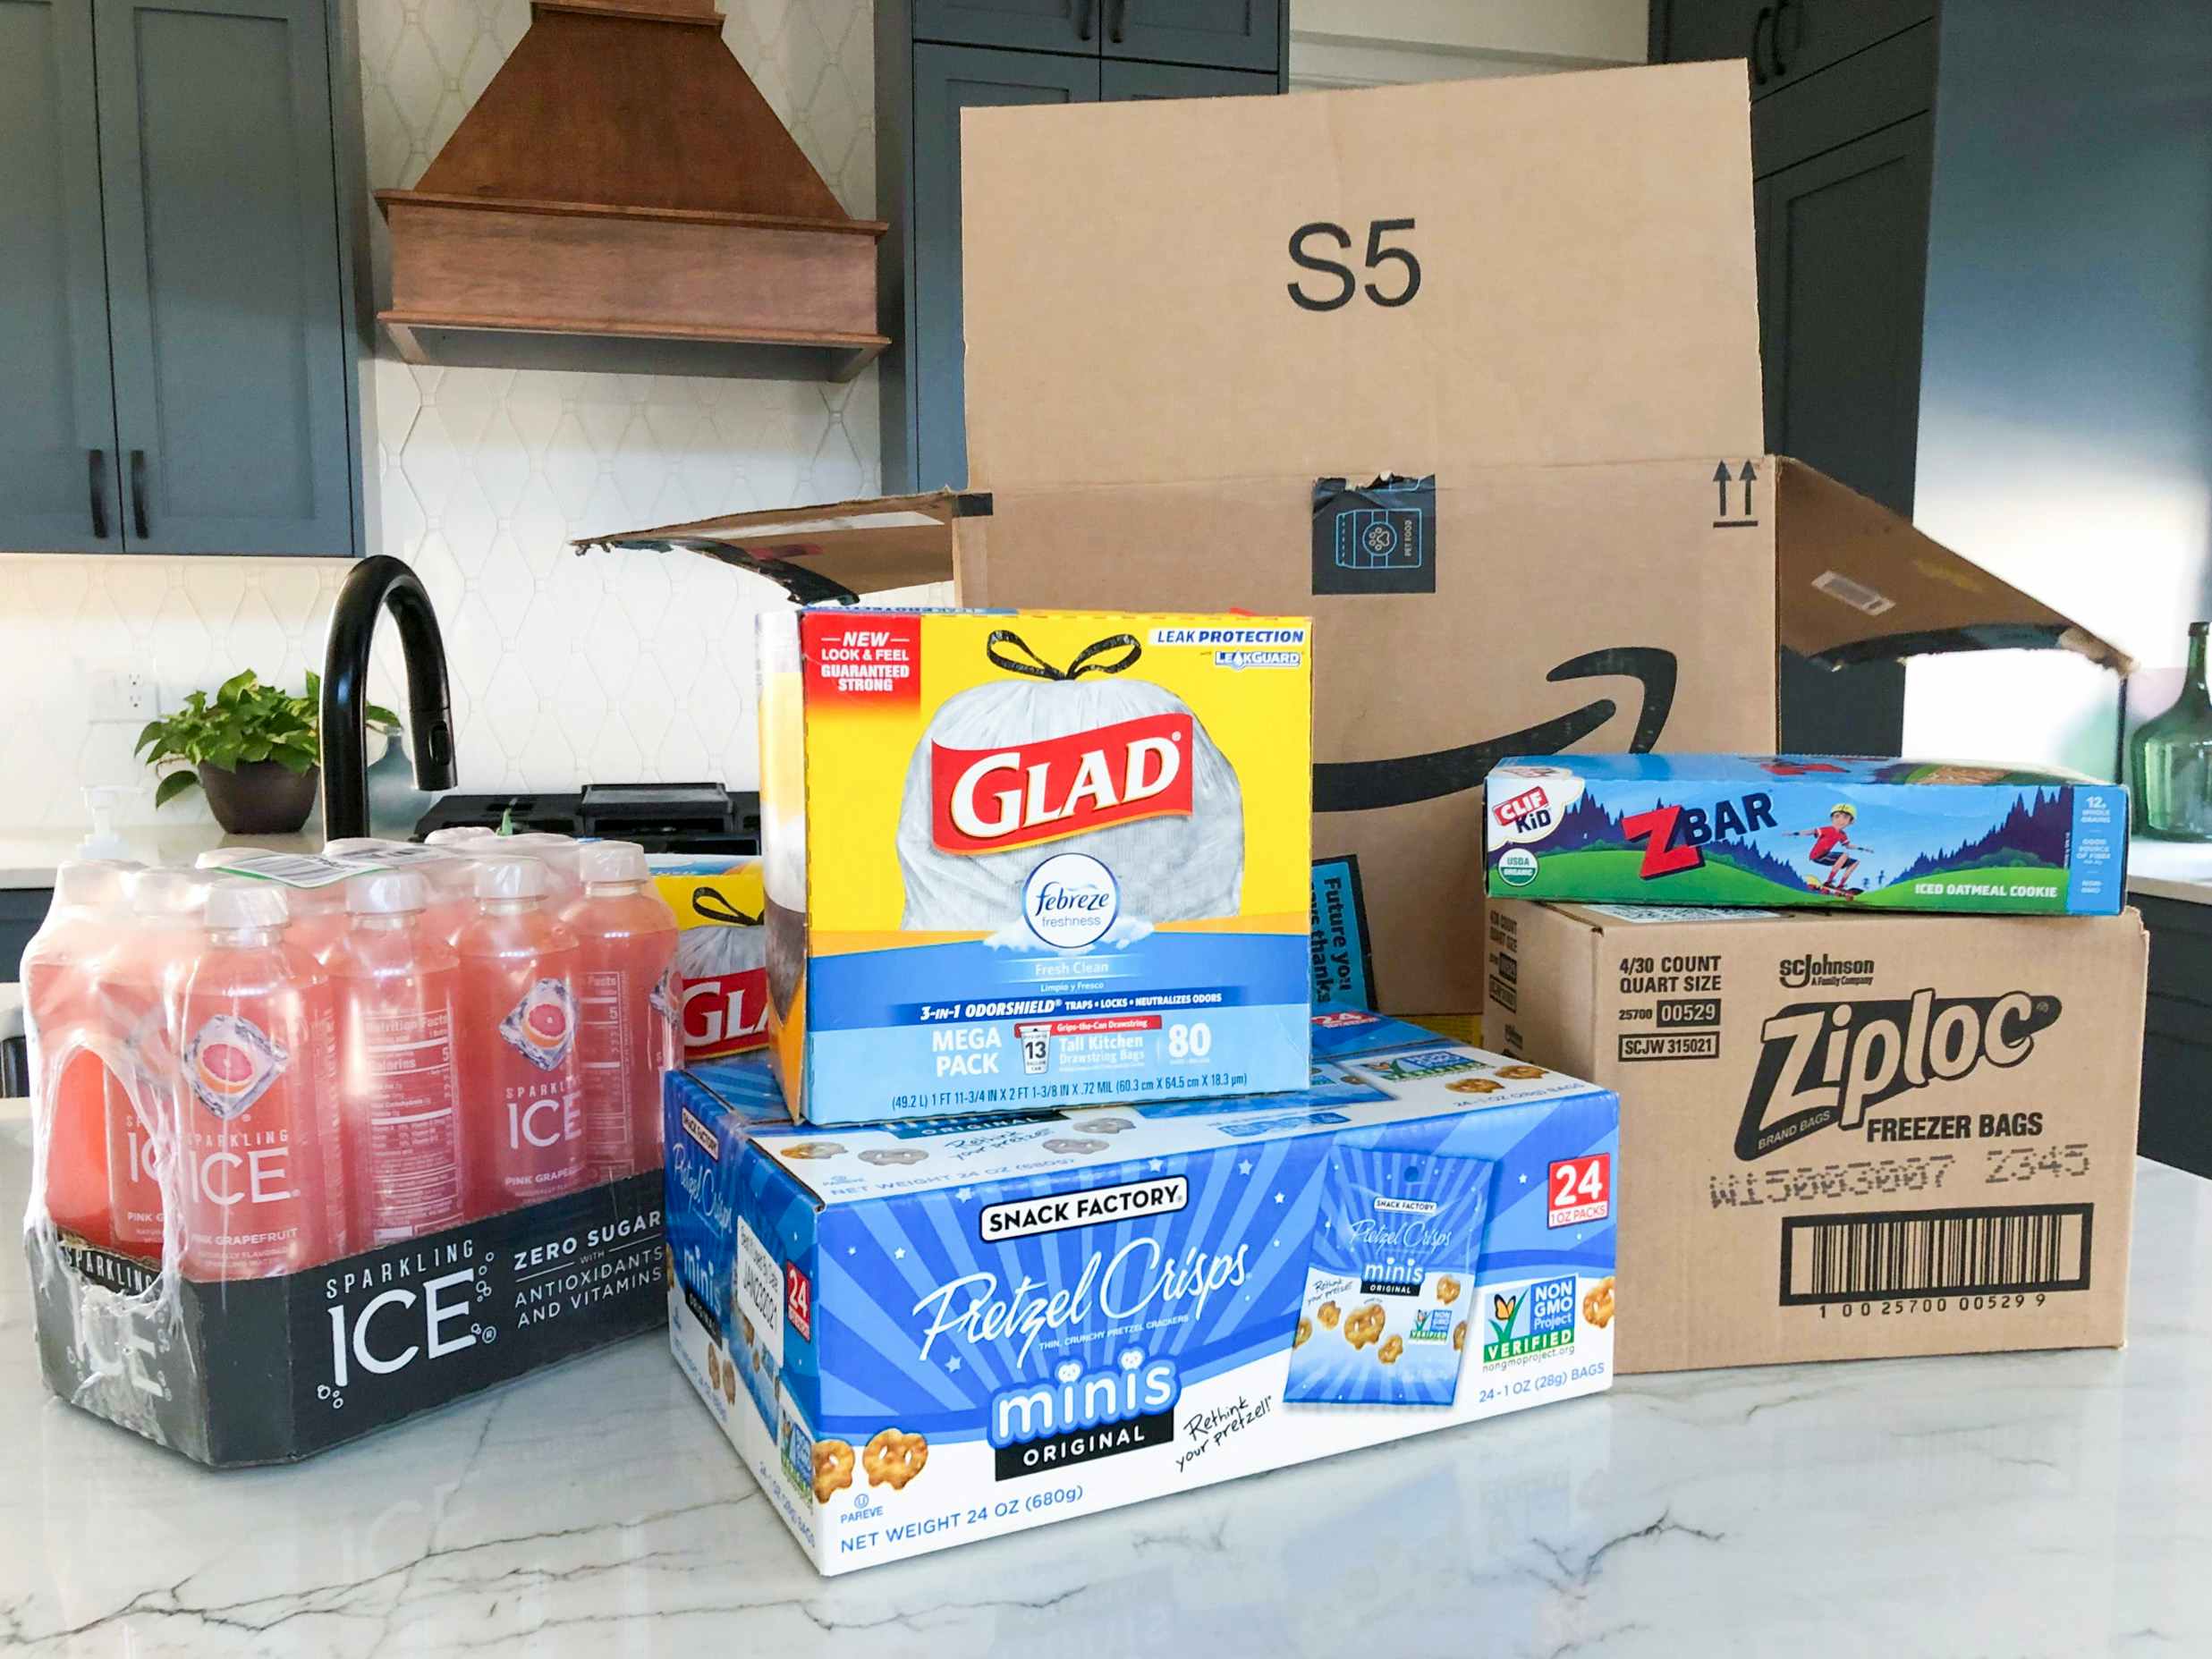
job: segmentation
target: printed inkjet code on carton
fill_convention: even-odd
[[[938,613],[826,608],[763,617],[760,698],[769,1028],[775,1067],[796,1114],[820,1125],[1295,1088],[1307,1076],[1309,706],[1309,630],[1303,620],[1065,613]]]

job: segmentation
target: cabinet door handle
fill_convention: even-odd
[[[1776,0],[1774,11],[1773,23],[1769,32],[1769,60],[1774,79],[1781,79],[1788,73],[1788,67],[1781,56],[1780,36],[1783,19],[1794,0]]]
[[[129,476],[131,498],[132,529],[135,537],[142,542],[150,538],[147,504],[146,459],[143,449],[133,449],[129,452]]]
[[[1111,43],[1117,45],[1124,43],[1129,0],[1109,0],[1109,15],[1108,37]]]
[[[89,488],[92,534],[95,539],[106,540],[109,536],[106,507],[106,453],[101,448],[88,449]]]
[[[1089,43],[1093,39],[1093,20],[1096,0],[1077,0],[1076,17],[1077,38],[1081,42]]]
[[[1774,17],[1774,7],[1762,6],[1756,16],[1748,54],[1752,82],[1755,86],[1764,86],[1768,78],[1762,65],[1760,56],[1760,38]]]

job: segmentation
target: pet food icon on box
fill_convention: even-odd
[[[762,618],[763,866],[771,1053],[795,1113],[819,1124],[1298,1088],[1306,1080],[1310,701],[1308,624],[1301,619],[1066,613],[925,613],[824,608]]]
[[[1974,765],[1810,756],[1653,755],[1509,758],[1489,774],[1485,820],[1489,894],[1545,900],[1788,908],[1839,904],[1868,909],[1998,913],[2112,914],[2123,904],[2128,821],[2127,791],[2064,772]]]

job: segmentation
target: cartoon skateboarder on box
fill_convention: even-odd
[[[1860,843],[1853,842],[1849,833],[1856,819],[1856,808],[1845,802],[1833,808],[1826,825],[1785,832],[1792,837],[1810,836],[1814,839],[1809,856],[1812,863],[1824,867],[1828,871],[1824,880],[1807,879],[1810,891],[1841,897],[1854,898],[1865,890],[1849,886],[1850,878],[1859,867],[1857,852],[1872,850]]]

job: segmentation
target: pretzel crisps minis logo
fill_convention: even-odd
[[[1191,716],[1167,713],[1125,721],[1081,732],[986,751],[931,744],[933,842],[941,851],[978,854],[1066,838],[1104,826],[1192,811]]]

